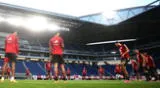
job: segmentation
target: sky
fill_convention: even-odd
[[[0,2],[12,4],[20,6],[28,7],[42,10],[54,12],[67,15],[76,16],[82,16],[95,13],[101,12],[105,12],[115,10],[126,8],[139,6],[143,6],[148,4],[156,0],[0,0]]]

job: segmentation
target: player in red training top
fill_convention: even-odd
[[[131,60],[132,70],[133,68],[134,73],[136,76],[137,80],[141,79],[140,78],[140,75],[138,71],[139,67],[137,62],[135,61],[137,60]]]
[[[51,38],[49,42],[49,46],[50,52],[52,58],[51,59],[51,63],[55,64],[54,65],[54,75],[55,83],[59,82],[58,81],[58,67],[60,64],[61,70],[62,68],[63,79],[65,82],[66,78],[66,71],[64,65],[63,53],[64,47],[64,42],[62,38],[60,37],[60,33],[56,33],[56,35]]]
[[[126,69],[126,66],[130,60],[129,50],[127,46],[124,44],[119,43],[115,43],[115,44],[119,49],[119,50],[121,57],[121,66],[123,74],[124,74],[125,80],[124,82],[127,83],[129,82],[129,77],[128,73]]]
[[[104,74],[104,70],[102,66],[100,66],[98,70],[99,76],[101,80]]]
[[[51,69],[52,65],[50,61],[47,61],[45,64],[46,73],[47,77],[47,79],[51,79]]]
[[[10,81],[12,82],[16,82],[15,77],[15,67],[17,56],[19,52],[19,45],[18,41],[17,32],[14,32],[14,33],[7,36],[5,40],[5,57],[3,67],[1,81],[2,83],[4,80],[4,74],[6,70],[7,65],[8,67],[8,62],[10,61],[12,66],[11,70],[12,72]]]
[[[152,57],[153,56],[148,55],[147,52],[144,52],[144,54],[146,62],[146,66],[148,70],[149,74],[149,77],[155,77],[155,81],[158,80],[158,75],[156,71],[156,66],[154,61]],[[151,78],[147,79],[150,80],[151,80]]]
[[[82,71],[82,80],[85,80],[86,78],[87,73],[87,69],[84,67]]]
[[[30,77],[30,71],[28,67],[26,70],[26,78],[29,79]]]
[[[70,76],[71,72],[69,66],[67,69],[67,76],[68,80],[70,80]]]
[[[141,74],[145,75],[147,81],[149,78],[149,76],[148,71],[146,67],[146,62],[144,54],[142,53],[137,49],[134,50],[134,51],[136,54],[137,61],[138,67],[138,72]]]
[[[121,71],[121,65],[120,64],[116,64],[114,71],[116,75],[116,79],[120,79]]]

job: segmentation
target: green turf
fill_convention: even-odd
[[[160,88],[160,82],[146,82],[142,81],[140,82],[132,81],[131,83],[127,84],[123,83],[123,81],[109,80],[93,80],[89,81],[91,80],[81,81],[83,80],[79,81],[77,80],[71,81],[67,81],[67,83],[63,83],[63,81],[61,81],[57,84],[54,83],[54,81],[42,80],[37,81],[31,80],[18,80],[18,83],[11,83],[7,80],[6,80],[2,83],[0,83],[0,88]]]

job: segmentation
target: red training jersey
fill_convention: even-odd
[[[47,71],[50,71],[51,69],[51,62],[47,62],[45,65]]]
[[[114,72],[117,73],[121,73],[121,69],[119,65],[116,65]]]
[[[49,45],[51,48],[51,50],[52,54],[57,55],[62,55],[63,53],[63,45],[64,43],[62,38],[58,36],[55,36],[51,38],[49,44]]]
[[[123,56],[122,56],[127,50],[124,44],[122,44],[119,48],[120,53],[122,58],[129,59],[127,58],[131,58],[130,57],[129,53],[127,53]]]
[[[149,55],[145,55],[146,65],[150,67],[154,67],[155,65],[153,58]]]
[[[143,58],[140,53],[137,53],[136,55],[138,63],[143,63]]]
[[[136,61],[134,60],[132,60],[131,63],[133,69],[137,71],[138,69],[138,65]]]
[[[5,53],[11,53],[18,54],[19,50],[18,37],[16,35],[12,34],[10,34],[10,35],[6,37],[5,42]]]

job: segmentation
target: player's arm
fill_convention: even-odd
[[[19,38],[17,36],[15,42],[16,40],[16,49],[18,55],[19,52]]]
[[[129,53],[130,50],[128,48],[124,43],[124,47],[126,48],[126,52],[121,56],[123,56],[128,53]]]
[[[64,41],[65,40],[61,39],[61,46],[63,49],[64,51]]]

